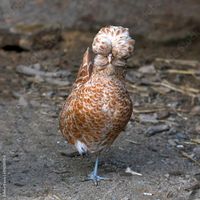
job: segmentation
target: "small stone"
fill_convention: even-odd
[[[169,139],[168,142],[171,146],[176,146],[177,145],[177,141],[173,139]]]
[[[169,125],[163,124],[165,125],[158,125],[149,127],[145,133],[147,137],[148,136],[149,137],[159,133],[161,133],[165,131],[168,131],[170,129]]]
[[[151,165],[154,164],[154,161],[151,160],[147,162],[147,165]]]
[[[200,106],[197,106],[193,107],[190,113],[193,115],[200,115]]]
[[[169,135],[175,135],[177,132],[177,130],[173,128],[172,127],[169,131]]]
[[[156,72],[154,65],[147,65],[140,67],[138,71],[141,73],[146,74],[155,74]]]
[[[169,174],[165,174],[164,177],[169,178],[170,175]]]
[[[191,178],[191,175],[185,175],[186,180],[187,179]]]
[[[194,175],[196,180],[200,182],[200,173],[197,173]]]
[[[196,147],[193,149],[193,153],[194,153],[196,158],[199,159],[200,159],[200,147]]]
[[[120,200],[130,200],[130,198],[126,197],[123,198],[123,199]]]
[[[54,96],[52,95],[56,94],[52,91],[47,92],[45,93],[46,92],[42,93],[42,96],[50,98]]]
[[[158,122],[156,118],[157,118],[157,115],[155,114],[151,115],[153,114],[140,114],[139,117],[140,122],[144,123],[148,123],[146,122],[151,123],[157,123]]]
[[[26,107],[28,104],[27,100],[23,97],[25,96],[20,96],[19,100],[18,101],[18,105]]]
[[[152,196],[154,194],[145,192],[144,191],[143,195],[148,196]]]
[[[180,149],[183,149],[185,147],[182,145],[177,145],[176,147]]]
[[[37,75],[34,77],[34,82],[36,83],[40,83],[44,82],[44,80],[41,76]]]
[[[162,120],[168,118],[170,114],[168,111],[161,111],[157,113],[157,118],[158,120]]]
[[[39,63],[35,63],[33,66],[34,69],[39,70],[41,69],[41,65]]]
[[[171,176],[181,176],[185,173],[183,171],[177,170],[172,170],[174,171],[170,171],[169,174]]]
[[[198,124],[197,126],[196,124],[195,131],[200,134],[200,124]]]
[[[23,183],[15,182],[14,185],[20,187],[22,187],[26,184]]]
[[[188,137],[185,133],[179,132],[177,133],[176,134],[176,138],[179,140],[184,140],[188,139]]]
[[[174,103],[169,103],[166,105],[172,108],[176,108],[181,104],[178,102],[172,102]]]
[[[32,100],[31,99],[30,104],[31,106],[35,107],[39,107],[40,105],[40,103],[38,101]]]

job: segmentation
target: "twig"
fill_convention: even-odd
[[[132,140],[127,139],[125,140],[133,144],[139,145],[141,144],[137,142]]]
[[[190,142],[186,141],[182,143],[190,145],[196,145],[196,143],[194,142],[188,141]]]
[[[51,78],[45,78],[45,81],[50,84],[61,86],[69,86],[70,82],[69,84],[69,81],[64,81],[58,80]]]
[[[200,75],[200,70],[182,70],[171,69],[164,71],[172,74],[176,74],[191,75]]]
[[[182,68],[184,67],[189,68],[194,67],[192,68],[200,67],[200,63],[198,61],[194,60],[186,60],[174,59],[170,59],[156,58],[155,61],[156,66],[159,67],[167,67],[174,68],[174,65],[180,68],[180,67]]]
[[[145,114],[150,113],[152,113],[160,111],[169,110],[169,108],[161,108],[147,109],[140,110],[133,108],[133,112],[139,114],[147,113]]]
[[[132,171],[130,167],[127,167],[125,171],[127,173],[129,173],[133,175],[142,176],[142,174],[137,172],[134,172],[133,169]]]
[[[191,139],[191,143],[192,142],[196,144],[200,144],[200,139],[198,138],[194,139]]]
[[[179,87],[171,83],[166,80],[161,81],[163,82],[153,82],[149,81],[149,82],[145,84],[148,84],[154,86],[160,87],[161,86],[168,88],[168,89],[182,93],[182,94],[190,96],[194,98],[199,96],[200,94],[200,90],[198,89],[185,86],[179,86]],[[129,82],[127,82],[127,86],[129,86],[131,88],[136,89],[143,92],[147,92],[149,88],[145,87],[138,86]]]
[[[59,171],[53,170],[54,173],[59,174],[69,173],[69,170]]]
[[[65,76],[69,75],[69,72],[65,70],[66,71],[62,70],[55,72],[48,72],[42,71],[38,69],[33,68],[22,65],[20,65],[16,67],[16,71],[19,73],[21,73],[28,76],[35,76],[50,77],[55,77],[53,78],[58,77]]]
[[[143,195],[148,196],[152,196],[154,194],[145,192],[144,191]]]
[[[177,113],[179,112],[184,113],[188,113],[192,110],[186,110],[178,108],[177,109],[169,107],[167,107],[159,106],[155,108],[142,108],[144,107],[138,108],[134,107],[133,109],[133,113],[138,114],[145,114],[158,112],[163,111],[175,112]]]
[[[161,86],[166,87],[170,89],[181,93],[192,97],[195,98],[193,97],[198,97],[200,93],[200,90],[193,88],[186,87],[184,86],[180,86],[178,87],[171,83],[170,83],[166,80],[165,80],[161,82],[149,82],[149,84],[156,86]]]
[[[200,162],[199,162],[191,157],[191,156],[186,153],[187,152],[181,151],[182,156],[183,156],[192,161],[197,165],[200,167]]]
[[[137,89],[139,91],[143,92],[147,92],[148,90],[148,88],[147,87],[139,86],[130,82],[126,82],[126,85],[131,88],[133,89]]]

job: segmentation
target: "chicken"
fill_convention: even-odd
[[[95,37],[92,46],[93,51],[95,55],[94,61],[92,62],[89,50],[89,47],[86,51],[76,79],[72,87],[72,90],[66,101],[60,114],[60,129],[63,135],[69,143],[75,145],[79,153],[83,154],[87,152],[100,154],[98,153],[104,150],[110,147],[110,146],[120,133],[124,129],[130,118],[132,113],[132,103],[125,86],[126,62],[133,52],[134,41],[129,35],[128,29],[118,26],[109,26],[101,29]],[[97,175],[98,157],[97,157],[94,171],[90,174],[89,179],[93,180],[96,184],[103,179],[107,179]]]

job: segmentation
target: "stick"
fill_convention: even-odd
[[[21,73],[28,76],[35,76],[50,77],[48,78],[55,77],[65,76],[69,75],[69,72],[65,70],[66,71],[62,70],[55,72],[48,72],[42,71],[38,69],[36,69],[22,65],[18,65],[20,66],[17,66],[16,71],[19,73]]]
[[[178,68],[184,68],[182,67],[189,68],[196,68],[200,67],[200,63],[198,61],[194,60],[186,60],[172,59],[156,58],[155,61],[155,66],[159,68],[174,68],[175,65]]]
[[[192,161],[197,165],[200,167],[200,163],[194,159],[189,155],[185,152],[182,151],[181,154],[185,157]]]

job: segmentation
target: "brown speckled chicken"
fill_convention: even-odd
[[[94,153],[99,152],[109,147],[120,133],[124,129],[130,118],[132,113],[132,103],[128,93],[125,87],[126,60],[132,55],[133,51],[134,40],[130,38],[128,30],[129,29],[118,26],[109,26],[101,29],[95,37],[92,45],[93,51],[96,54],[93,62],[92,62],[88,48],[83,57],[83,61],[81,65],[75,82],[73,85],[71,93],[68,97],[64,105],[60,115],[60,130],[69,143],[75,145],[79,153],[82,154],[87,152]],[[98,157],[97,158],[94,171],[90,174],[89,179],[91,179],[97,184],[99,180],[106,179],[97,175]]]

